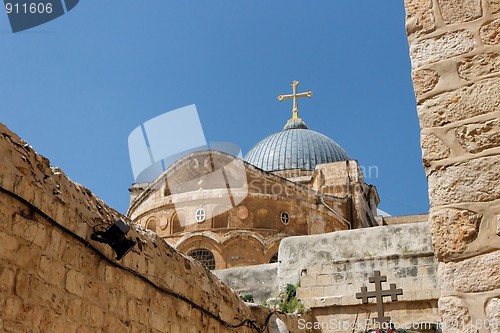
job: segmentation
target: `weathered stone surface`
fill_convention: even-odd
[[[423,160],[425,166],[429,166],[432,161],[439,160],[449,157],[450,153],[450,149],[445,145],[443,141],[439,139],[436,135],[432,134],[421,134],[421,144],[422,148]]]
[[[490,322],[490,329],[491,333],[500,333],[500,298],[491,298],[493,299],[489,300],[486,306],[486,313]]]
[[[465,80],[472,80],[485,75],[496,73],[500,72],[500,52],[493,52],[491,53],[479,54],[472,57],[465,58],[464,61],[459,62],[457,70],[460,77]]]
[[[468,308],[460,298],[453,296],[449,296],[445,297],[441,297],[438,302],[439,312],[442,319],[443,331],[450,333],[476,333],[478,330],[473,329],[473,325],[471,325],[471,319]]]
[[[442,290],[448,291],[468,293],[491,291],[497,289],[500,285],[500,250],[486,254],[473,257],[457,262],[440,263],[438,269],[438,274]]]
[[[136,246],[124,259],[115,265],[109,263],[115,259],[109,246],[92,241],[88,230],[80,235],[91,243],[93,247],[65,230],[79,230],[76,226],[85,225],[91,231],[93,225],[119,218],[128,221],[125,217],[112,210],[85,188],[74,183],[65,176],[51,168],[47,160],[37,154],[13,133],[0,124],[0,187],[15,194],[0,193],[0,216],[7,217],[0,220],[0,331],[15,332],[29,332],[35,330],[45,332],[159,332],[149,320],[151,312],[150,305],[154,304],[161,314],[168,318],[168,327],[163,327],[163,332],[207,332],[206,318],[201,310],[173,295],[180,295],[232,324],[237,324],[247,318],[253,318],[252,312],[230,288],[223,284],[199,263],[168,246],[164,241],[154,234],[147,234],[132,225],[127,237],[139,240],[141,247]],[[251,333],[250,327],[231,328],[217,321],[210,331],[223,333],[236,332]],[[18,195],[50,217],[50,222],[23,201],[19,200]],[[11,318],[6,318],[5,299],[10,301],[9,308],[17,313]],[[189,310],[178,315],[177,311],[181,306]],[[141,304],[131,310],[128,304]],[[155,266],[153,275],[147,266]],[[59,199],[55,199],[60,193],[64,194]],[[171,291],[160,292],[161,288]],[[32,314],[36,307],[38,314]],[[22,215],[30,218],[19,219]],[[176,282],[170,284],[170,278]]]
[[[496,230],[496,235],[500,236],[500,215],[497,215]]]
[[[280,291],[277,285],[277,274],[278,264],[276,263],[270,264],[258,265],[242,267],[237,267],[221,270],[214,271],[214,274],[239,294],[242,295],[247,294],[251,294],[255,302],[260,304],[261,302],[274,297],[278,297]]]
[[[418,106],[419,117],[422,128],[440,126],[460,120],[491,112],[498,111],[500,106],[500,78],[492,78],[479,81],[469,86],[453,91],[444,93],[427,100]]]
[[[500,156],[491,156],[471,160],[460,164],[451,166],[435,171],[428,176],[429,188],[429,194],[431,203],[431,207],[453,203],[470,202],[482,202],[495,200],[500,198],[500,167],[499,169],[500,160]]]
[[[477,236],[481,219],[481,215],[471,211],[462,209],[446,208],[442,209],[434,210],[430,212],[431,230],[433,237],[433,246],[436,254],[440,260],[447,259],[450,255],[463,253],[467,245],[474,240]]]
[[[426,63],[431,63],[469,52],[474,48],[475,44],[473,35],[469,32],[464,30],[452,32],[431,38],[422,40],[410,45],[410,52],[413,68],[417,68]]]
[[[407,34],[410,35],[416,34],[417,36],[435,30],[435,20],[432,7],[432,0],[405,0],[406,16],[406,26]]]
[[[480,0],[438,0],[439,6],[441,13],[444,22],[449,24],[454,23],[466,22],[478,18],[482,15],[481,3]]]
[[[84,275],[76,271],[70,270],[69,270],[66,277],[66,290],[70,293],[76,294],[77,295],[81,297],[83,297],[84,288],[85,284],[85,279]]]
[[[429,225],[425,222],[383,226],[364,229],[350,230],[318,235],[287,237],[281,243],[279,251],[280,264],[278,268],[278,286],[286,286],[286,284],[297,284],[301,278],[301,271],[307,268],[307,275],[320,274],[320,270],[311,271],[311,267],[333,266],[335,261],[349,261],[355,258],[363,258],[369,256],[388,257],[406,254],[426,253],[432,252]],[[370,244],[369,248],[362,246],[353,246],[353,244]],[[323,270],[322,274],[334,273],[333,269],[329,272]],[[414,235],[410,239],[404,236],[409,234]]]
[[[498,297],[496,293],[500,285],[500,261],[498,251],[473,257],[483,249],[494,250],[498,241],[493,234],[479,234],[480,219],[485,219],[480,229],[487,227],[486,233],[491,232],[492,215],[486,212],[488,203],[500,197],[499,173],[500,155],[485,157],[470,160],[470,154],[482,153],[495,154],[493,148],[499,147],[498,138],[498,119],[484,120],[493,117],[492,112],[500,111],[500,52],[489,45],[498,45],[500,41],[500,18],[490,15],[500,12],[500,0],[435,0],[438,29],[455,31],[436,37],[416,36],[407,27],[413,72],[426,67],[436,69],[441,77],[437,87],[448,90],[425,100],[421,97],[436,88],[431,81],[428,88],[418,80],[414,80],[420,124],[423,129],[452,124],[446,128],[423,131],[438,133],[440,138],[445,139],[442,135],[446,131],[446,141],[453,153],[449,165],[442,165],[448,160],[437,163],[425,163],[428,175],[431,210],[430,218],[434,248],[439,260],[451,262],[439,264],[439,278],[442,291],[453,293],[471,293],[463,296],[444,296],[439,299],[439,314],[444,325],[443,332],[451,333],[478,332],[474,324],[478,321],[484,323],[489,318],[491,322],[500,321],[491,313],[498,313]],[[437,138],[421,140],[424,156],[429,155],[429,146],[437,150],[434,157],[444,156],[441,143],[431,144]],[[475,292],[488,292],[497,298],[487,305],[483,304],[486,297]],[[441,206],[455,203],[463,203],[462,207],[476,207],[468,210]],[[423,11],[428,8],[424,1],[416,1],[418,10]],[[449,26],[442,26],[439,17]],[[407,26],[412,24],[407,15]],[[480,28],[476,28],[476,24],[483,24]],[[497,329],[490,331],[499,333]]]
[[[491,13],[496,13],[500,11],[500,0],[488,0],[488,5]]]
[[[430,91],[435,87],[439,80],[439,76],[438,76],[437,72],[429,69],[422,70],[417,70],[412,72],[412,77],[415,93],[417,97],[422,95]]]
[[[500,19],[499,19],[494,20],[494,21],[487,23],[481,27],[480,32],[480,36],[484,44],[489,45],[495,45],[500,43]]]
[[[500,120],[490,120],[483,123],[480,123],[464,125],[456,129],[456,135],[457,139],[465,150],[471,153],[479,153],[486,149],[491,148],[500,147]]]

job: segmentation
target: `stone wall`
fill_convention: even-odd
[[[328,328],[328,323],[355,323],[356,319],[361,326],[365,319],[376,317],[375,305],[371,302],[365,305],[354,295],[361,291],[361,286],[367,286],[369,291],[374,289],[373,285],[367,281],[375,270],[380,270],[381,274],[387,276],[387,283],[381,287],[388,288],[389,283],[396,283],[397,288],[402,288],[404,293],[397,302],[389,303],[386,307],[387,313],[395,323],[402,325],[410,325],[421,322],[438,322],[437,303],[440,293],[436,276],[437,266],[430,239],[430,231],[426,222],[385,226],[304,237],[291,237],[282,241],[279,252],[280,262],[278,270],[278,282],[280,286],[299,283],[297,294],[306,307],[312,308],[312,313],[318,323],[324,323]],[[345,330],[330,326],[330,332],[341,332]]]
[[[109,246],[91,241],[90,236],[94,226],[103,222],[112,222],[119,218],[125,219],[82,186],[71,181],[59,169],[51,167],[47,159],[39,155],[26,143],[0,124],[0,267],[0,332],[113,332],[257,332],[245,325],[235,328],[231,327],[251,319],[258,326],[262,326],[270,311],[265,309],[251,309],[228,287],[223,284],[199,263],[173,249],[155,235],[133,228],[126,236],[138,241],[138,245],[118,263]],[[297,320],[280,314],[280,320],[292,327]],[[271,323],[278,321],[275,315]]]
[[[240,295],[251,294],[255,302],[259,304],[271,298],[277,298],[280,291],[278,287],[277,278],[278,263],[257,265],[243,267],[237,267],[221,270],[217,270],[213,271],[214,274],[234,290]]]
[[[287,284],[298,285],[297,296],[311,312],[313,318],[309,325],[323,328],[322,332],[343,332],[347,330],[342,325],[358,323],[358,331],[362,331],[366,319],[377,317],[374,302],[364,305],[355,296],[364,285],[373,291],[373,285],[368,282],[370,276],[377,270],[387,277],[387,283],[381,287],[388,288],[390,283],[394,283],[404,291],[398,302],[389,303],[387,298],[386,312],[396,324],[409,326],[419,323],[438,323],[439,319],[437,304],[440,294],[437,277],[437,262],[434,256],[428,222],[420,222],[336,232],[320,235],[289,237],[282,241],[279,252],[279,263],[241,268],[233,268],[214,272],[220,279],[241,293],[252,294],[258,303],[265,299],[279,297],[279,290],[284,290]],[[302,328],[308,324],[302,320]]]
[[[496,0],[406,0],[407,30],[410,47],[413,80],[421,129],[421,142],[424,164],[428,178],[431,209],[430,219],[434,249],[439,261],[439,274],[443,295],[439,301],[439,310],[445,323],[451,324],[452,319],[464,320],[458,327],[445,327],[445,332],[489,332],[482,327],[489,319],[491,324],[500,325],[500,132],[500,2]]]

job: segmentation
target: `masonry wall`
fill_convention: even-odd
[[[282,241],[279,252],[278,281],[279,285],[298,284],[297,297],[301,299],[306,307],[310,307],[317,323],[323,327],[323,332],[346,332],[344,325],[358,323],[357,331],[363,331],[365,321],[377,316],[374,300],[370,300],[369,304],[362,304],[361,300],[355,298],[355,294],[361,291],[361,286],[366,286],[370,292],[375,286],[369,282],[369,277],[374,275],[374,270],[379,270],[382,275],[387,276],[387,283],[382,284],[382,288],[387,289],[390,283],[395,283],[398,288],[403,288],[403,295],[399,297],[397,302],[390,302],[386,299],[386,312],[397,325],[408,327],[421,322],[438,323],[437,303],[440,293],[436,276],[437,267],[430,239],[430,231],[426,222],[377,227],[304,237],[289,237]]]
[[[412,64],[412,73],[421,128],[421,144],[428,181],[431,208],[430,219],[434,249],[439,261],[439,277],[441,282],[442,296],[439,301],[439,310],[445,325],[444,332],[489,332],[485,325],[500,327],[500,111],[500,2],[496,0],[406,0],[406,24]],[[452,322],[459,318],[458,328]],[[490,332],[499,332],[498,328],[492,328]]]
[[[279,297],[280,291],[277,281],[277,277],[278,263],[273,263],[271,264],[266,264],[241,267],[237,267],[226,269],[212,271],[215,275],[234,290],[240,295],[251,294],[255,302],[259,304],[269,299]]]
[[[0,332],[114,332],[255,332],[256,330],[243,326],[231,328],[247,320],[255,320],[255,325],[263,325],[270,310],[249,308],[231,289],[223,284],[199,263],[174,250],[154,234],[132,228],[127,236],[141,243],[121,261],[117,263],[109,246],[90,241],[92,227],[103,222],[111,222],[124,217],[108,207],[84,187],[69,180],[59,169],[50,167],[47,159],[35,153],[30,146],[0,124]],[[280,315],[282,321],[293,327],[293,319]],[[269,323],[277,322],[275,315]]]

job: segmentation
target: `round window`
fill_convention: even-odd
[[[285,225],[288,225],[290,221],[290,218],[288,212],[284,211],[280,213],[280,218],[281,222]]]
[[[205,221],[206,217],[206,213],[204,209],[201,208],[196,211],[195,216],[196,222],[200,223],[204,221]]]

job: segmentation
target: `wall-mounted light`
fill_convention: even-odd
[[[99,226],[94,226],[94,231],[91,236],[92,240],[110,245],[117,255],[116,260],[122,259],[136,244],[136,242],[127,238],[126,239],[126,235],[131,228],[122,221],[123,220],[118,220],[113,224],[109,226],[106,230],[102,231],[96,231],[95,228]]]

